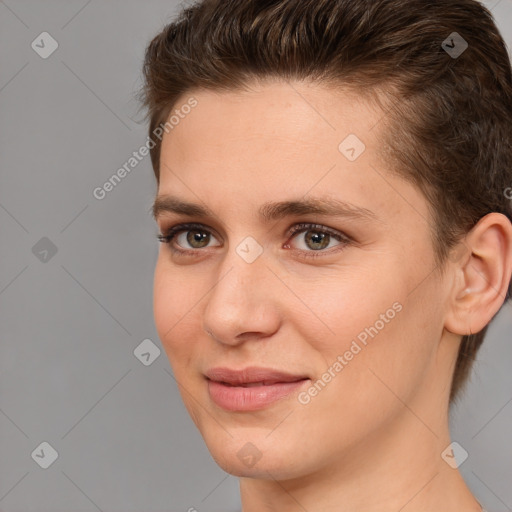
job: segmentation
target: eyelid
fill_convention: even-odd
[[[214,235],[217,239],[216,232],[207,226],[200,223],[195,223],[178,223],[168,228],[162,229],[162,233],[156,234],[159,241],[168,245],[171,250],[176,253],[189,254],[194,254],[200,251],[204,251],[204,249],[189,249],[181,248],[181,246],[175,247],[173,243],[178,235],[184,232],[195,230],[202,230]]]
[[[338,240],[347,242],[352,241],[350,237],[344,233],[338,230],[329,227],[322,224],[308,222],[304,222],[293,225],[287,232],[287,236],[292,236],[298,233],[310,231],[314,231],[323,232],[328,234]]]
[[[316,251],[312,250],[295,249],[306,257],[319,257],[332,254],[344,249],[348,245],[355,243],[355,240],[343,232],[325,225],[311,222],[301,222],[293,225],[285,232],[288,239],[285,246],[290,247],[288,240],[295,235],[309,231],[314,231],[326,233],[340,242],[336,247],[325,250],[320,250]],[[213,235],[217,238],[215,230],[201,223],[178,223],[167,229],[162,229],[163,233],[156,235],[160,242],[166,243],[174,253],[195,256],[209,248],[195,249],[185,249],[180,246],[176,247],[172,245],[177,236],[183,232],[191,231],[195,229],[205,231]]]

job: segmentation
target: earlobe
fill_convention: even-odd
[[[481,219],[477,224],[467,235],[463,243],[467,248],[466,256],[453,264],[458,275],[452,291],[452,297],[445,321],[445,327],[448,331],[462,335],[467,335],[481,331],[493,318],[504,302],[510,283],[512,272],[512,224],[506,216],[498,213],[490,213]]]

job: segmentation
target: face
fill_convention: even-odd
[[[285,478],[304,476],[349,461],[352,454],[379,444],[404,418],[404,402],[428,414],[433,386],[447,389],[450,369],[440,356],[439,341],[443,328],[445,286],[436,274],[427,201],[415,187],[391,174],[378,159],[384,114],[351,94],[299,83],[270,82],[246,92],[193,91],[198,105],[163,137],[157,215],[158,230],[165,235],[174,227],[181,229],[161,244],[154,279],[154,313],[157,330],[170,362],[185,405],[214,459],[227,472],[241,476]],[[222,367],[239,370],[255,365],[307,378],[295,384],[269,386],[277,395],[267,400],[269,391],[257,387],[240,390],[209,382],[205,375],[213,368]],[[168,196],[204,208],[175,211]],[[269,208],[272,203],[300,202],[305,204]],[[320,209],[333,205],[338,211]],[[176,106],[187,103],[187,95]]]

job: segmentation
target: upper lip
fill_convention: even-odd
[[[227,383],[234,385],[263,382],[266,384],[270,384],[282,382],[293,382],[309,378],[305,375],[293,374],[278,370],[268,368],[252,366],[240,370],[236,370],[225,367],[218,367],[212,368],[205,372],[207,378],[214,381]]]

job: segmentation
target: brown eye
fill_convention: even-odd
[[[305,232],[305,236],[306,235],[304,239],[307,246],[314,250],[318,250],[325,249],[329,245],[330,237],[329,233],[324,233],[317,231],[313,230],[309,230]]]
[[[343,233],[319,224],[309,224],[305,223],[303,224],[295,225],[291,230],[290,236],[297,239],[300,243],[295,242],[294,247],[289,241],[285,246],[286,249],[293,248],[298,250],[302,258],[315,258],[329,255],[342,250],[353,242],[353,239]],[[334,240],[338,243],[331,244]],[[333,248],[333,250],[328,249]]]
[[[194,250],[199,250],[209,246],[210,242],[215,238],[210,231],[210,230],[199,224],[181,224],[172,227],[164,232],[166,233],[157,235],[159,241],[168,245],[171,251],[182,254],[187,253],[193,253]]]
[[[208,245],[210,238],[210,234],[204,230],[200,230],[194,229],[196,230],[190,230],[186,232],[186,238],[187,242],[191,247],[195,249],[202,248]]]

